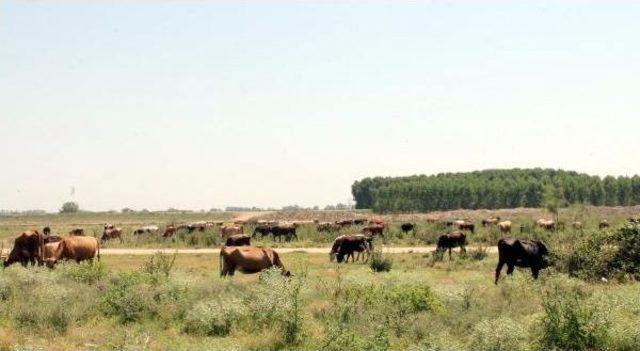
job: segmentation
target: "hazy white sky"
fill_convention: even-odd
[[[404,175],[494,168],[539,166],[570,169],[596,174],[628,175],[640,172],[640,20],[640,2],[504,2],[288,1],[0,1],[0,8],[0,209],[56,208],[70,198],[70,187],[76,187],[74,198],[85,209],[119,209],[123,207],[162,209],[169,207],[200,209],[230,205],[280,206],[289,204],[318,205],[348,201],[352,181],[370,175]]]

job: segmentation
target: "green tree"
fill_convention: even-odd
[[[75,213],[79,211],[79,207],[78,203],[71,201],[64,203],[59,211],[61,213]]]

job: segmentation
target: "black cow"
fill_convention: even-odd
[[[353,263],[356,259],[353,252],[358,252],[358,255],[364,251],[367,256],[366,261],[368,260],[370,252],[373,250],[373,241],[372,237],[357,234],[355,235],[344,235],[340,236],[335,239],[330,252],[330,261],[337,259],[337,263],[342,263],[344,260],[346,264],[351,256]]]
[[[461,223],[463,224],[459,224],[458,227],[459,230],[467,230],[471,232],[472,233],[474,233],[475,229],[475,225],[472,223]]]
[[[282,241],[283,236],[287,242],[294,238],[298,239],[296,232],[297,227],[295,225],[285,224],[279,225],[271,226],[270,230],[274,237],[274,242],[277,237]]]
[[[416,225],[413,223],[403,223],[402,225],[401,223],[401,228],[402,232],[407,233],[411,231],[415,234],[415,229]]]
[[[257,234],[260,234],[262,239],[262,237],[270,235],[271,231],[271,226],[267,224],[261,224],[257,226],[256,226],[252,235],[252,238],[255,238]]]
[[[458,232],[449,233],[441,235],[438,240],[436,251],[439,252],[443,252],[447,250],[449,251],[449,257],[451,260],[451,255],[452,249],[456,247],[460,247],[460,252],[467,252],[465,247],[466,243],[466,235],[463,233],[458,231]]]
[[[250,246],[251,244],[251,238],[249,235],[241,234],[237,234],[231,236],[226,239],[225,246]]]
[[[509,275],[513,273],[515,266],[526,268],[531,268],[534,279],[538,279],[539,271],[551,265],[550,261],[548,257],[549,253],[545,245],[541,241],[523,240],[512,238],[503,238],[498,241],[499,262],[496,269],[495,278],[495,284],[497,284],[503,267],[506,264],[508,268],[506,273]]]

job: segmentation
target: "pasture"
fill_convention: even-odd
[[[0,273],[0,345],[1,349],[62,350],[121,349],[136,350],[274,350],[279,349],[324,350],[545,350],[553,343],[577,350],[637,350],[640,346],[640,283],[586,283],[550,269],[535,282],[527,271],[519,270],[495,286],[492,280],[497,257],[492,254],[482,260],[454,255],[454,260],[435,261],[429,254],[390,254],[394,266],[389,273],[373,273],[367,264],[330,264],[327,255],[300,253],[283,254],[284,264],[296,275],[288,279],[273,271],[255,275],[238,274],[232,278],[219,278],[218,255],[178,255],[172,265],[172,256],[104,256],[100,264],[65,264],[52,271],[42,268],[11,267]]]
[[[311,223],[300,227],[297,241],[274,243],[270,237],[256,242],[260,245],[301,249],[281,254],[284,265],[294,276],[286,279],[276,269],[248,276],[238,272],[234,277],[220,278],[218,254],[103,255],[99,264],[64,263],[52,269],[14,265],[0,271],[0,349],[43,350],[434,350],[505,350],[640,350],[640,286],[630,269],[605,265],[599,257],[609,257],[608,247],[596,239],[609,235],[596,227],[602,218],[612,223],[611,232],[617,231],[627,217],[637,216],[637,208],[587,208],[578,212],[586,228],[577,231],[569,226],[555,233],[532,227],[521,233],[514,229],[513,236],[542,239],[559,258],[557,266],[544,270],[536,281],[528,270],[517,269],[513,276],[503,275],[497,287],[493,282],[497,253],[482,246],[493,246],[502,234],[493,227],[481,227],[479,219],[495,214],[526,226],[546,214],[541,210],[470,211],[436,214],[442,219],[462,218],[478,223],[476,233],[468,235],[472,245],[464,256],[455,249],[452,260],[429,253],[381,254],[383,259],[391,262],[390,271],[375,273],[367,263],[331,263],[327,254],[306,253],[302,247],[327,247],[336,235],[361,229],[353,226],[338,233],[319,233]],[[116,223],[131,232],[136,226],[217,219],[230,221],[239,216],[228,213],[209,214],[87,214],[1,219],[0,231],[5,242],[21,230],[49,225],[62,234],[80,223],[90,234],[104,223]],[[374,246],[431,245],[446,227],[426,220],[435,214],[381,216],[391,224],[384,238],[377,238]],[[177,236],[175,240],[127,235],[123,242],[108,242],[104,247],[137,248],[220,247],[219,233],[214,229]],[[353,216],[374,217],[369,213],[324,212],[280,213],[261,214],[266,219],[308,220],[312,216],[324,221]],[[417,223],[416,234],[400,232],[399,223],[409,221]],[[573,208],[559,214],[562,221],[577,218]],[[638,228],[626,238],[635,238],[630,247],[637,247]]]

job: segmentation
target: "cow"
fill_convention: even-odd
[[[609,222],[605,219],[603,219],[599,224],[599,229],[602,230],[610,227],[610,226]]]
[[[237,246],[231,247],[223,247],[220,252],[220,273],[223,278],[228,275],[233,276],[237,269],[244,273],[257,273],[261,271],[275,266],[279,268],[285,276],[290,276],[290,272],[286,270],[277,252],[269,248]]]
[[[15,238],[13,248],[9,254],[7,259],[3,262],[4,267],[7,267],[17,262],[26,267],[29,262],[33,265],[37,264],[42,266],[44,254],[44,235],[35,230],[26,230]]]
[[[293,224],[277,224],[279,225],[270,226],[270,231],[274,237],[274,242],[277,236],[281,242],[283,236],[287,242],[294,238],[297,240],[298,238],[296,232],[297,227]]]
[[[582,230],[583,228],[583,226],[581,222],[579,221],[574,221],[572,224],[572,228],[575,230]]]
[[[265,236],[268,236],[271,232],[271,225],[267,224],[260,224],[255,227],[253,232],[252,234],[252,238],[255,238],[259,233],[261,236],[261,238]]]
[[[414,235],[415,233],[416,223],[402,223],[400,227],[403,233],[413,232]]]
[[[84,229],[80,227],[75,227],[77,228],[73,228],[68,234],[72,236],[85,236]]]
[[[165,238],[169,238],[176,234],[177,230],[177,228],[173,225],[168,225],[165,229],[163,236]]]
[[[335,222],[335,224],[341,227],[348,227],[354,224],[354,220],[350,219],[340,219]]]
[[[241,234],[245,233],[244,232],[244,227],[241,225],[232,225],[228,224],[221,227],[221,231],[220,234],[222,238],[226,238],[232,235]]]
[[[551,263],[548,257],[549,253],[546,247],[542,242],[538,241],[519,239],[509,237],[498,240],[498,247],[499,259],[495,274],[495,284],[497,285],[503,266],[506,264],[508,268],[507,273],[508,275],[512,274],[516,266],[526,268],[530,268],[534,279],[538,279],[539,270],[549,267]]]
[[[502,233],[511,233],[512,223],[512,222],[508,220],[497,223],[497,226]]]
[[[144,226],[135,230],[134,230],[133,234],[135,235],[148,234],[153,234],[158,232],[159,228],[158,226],[154,225],[147,225],[149,226]]]
[[[381,219],[377,218],[373,218],[369,220],[369,224],[372,225],[379,225],[385,228],[385,230],[388,226],[388,222],[385,221]]]
[[[43,257],[46,263],[47,259],[52,258],[60,243],[60,241],[63,239],[61,238],[60,237],[61,240],[58,241],[54,241],[46,243],[45,242]]]
[[[490,218],[482,219],[481,222],[482,226],[485,227],[489,225],[495,225],[499,224],[501,218],[499,217],[488,217]]]
[[[73,260],[79,263],[87,260],[89,263],[93,263],[94,258],[100,259],[100,246],[98,241],[96,238],[88,236],[68,236],[58,243],[58,247],[53,251],[52,256],[45,260],[47,267],[52,268],[61,260]]]
[[[45,236],[43,240],[45,245],[49,243],[51,243],[58,242],[62,240],[62,237],[58,235],[48,235],[50,236]]]
[[[359,234],[354,235],[344,235],[340,236],[335,239],[330,252],[330,260],[332,263],[335,259],[339,263],[343,262],[343,259],[347,264],[350,256],[354,263],[359,257],[362,252],[366,255],[365,262],[369,260],[370,253],[373,249],[373,238]],[[354,257],[354,252],[358,252],[358,257]]]
[[[460,247],[460,252],[466,252],[465,245],[466,247],[466,236],[463,232],[457,231],[457,232],[442,234],[439,238],[437,244],[436,252],[440,253],[448,250],[449,254],[449,258],[451,261],[451,255],[452,249],[456,247]]]
[[[458,229],[462,231],[463,230],[467,230],[471,232],[473,234],[475,230],[475,225],[472,223],[464,222],[462,223],[458,223]]]
[[[329,222],[322,222],[317,225],[317,231],[320,232],[334,232],[339,231],[341,227],[339,225]]]
[[[225,246],[250,246],[251,244],[251,238],[249,235],[241,234],[235,234],[237,235],[232,235],[226,239]]]
[[[105,224],[103,234],[101,238],[101,242],[105,242],[109,240],[118,238],[121,242],[123,242],[122,233],[122,229],[113,225]]]
[[[371,224],[368,226],[363,228],[362,231],[363,234],[370,236],[380,235],[380,236],[384,237],[384,232],[385,226],[378,224]]]
[[[200,232],[204,232],[206,230],[207,226],[205,221],[200,221],[198,222],[194,222],[186,225],[186,230],[187,228],[188,233],[192,233],[197,230]]]
[[[536,225],[548,231],[555,231],[557,227],[557,226],[555,222],[556,221],[543,219],[539,219],[536,221]]]

